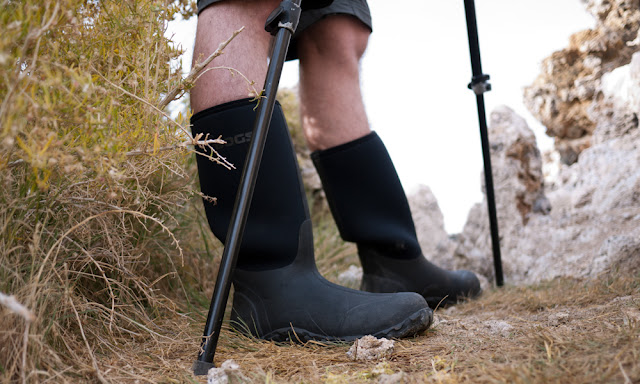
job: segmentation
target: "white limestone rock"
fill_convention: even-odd
[[[536,145],[535,136],[524,120],[509,108],[502,106],[491,112],[489,127],[490,147],[493,171],[493,178],[504,270],[506,275],[522,274],[526,272],[534,255],[529,251],[518,250],[518,257],[511,257],[511,251],[522,238],[528,224],[534,217],[544,220],[551,210],[551,204],[545,194],[541,155]],[[458,237],[458,245],[455,252],[456,259],[465,260],[467,267],[484,275],[493,280],[492,248],[486,201],[472,207],[463,231]]]
[[[519,140],[529,137],[517,117],[502,108],[492,113],[490,131],[492,157],[505,280],[509,283],[532,283],[559,276],[590,277],[615,269],[634,271],[639,268],[640,218],[640,131],[638,127],[640,76],[640,54],[635,54],[630,64],[613,72],[608,80],[606,75],[602,87],[597,91],[600,101],[590,109],[590,115],[597,126],[593,134],[593,146],[583,151],[575,164],[561,166],[552,190],[547,191],[538,171],[539,160],[527,160],[527,156],[512,156]],[[485,201],[473,207],[458,242],[455,254],[460,258],[467,258],[472,266],[492,280],[491,249],[490,235]]]
[[[436,198],[429,187],[425,185],[420,185],[408,195],[408,199],[415,225],[417,236],[424,255],[430,261],[443,268],[452,269],[456,268],[456,263],[452,256],[454,250],[456,245],[447,233],[444,226],[444,218],[439,206]]]
[[[357,339],[347,353],[347,357],[351,360],[356,361],[378,360],[388,358],[391,356],[394,350],[395,341],[384,338],[379,339],[371,335],[367,335],[359,339]]]
[[[209,369],[207,377],[207,384],[226,384],[239,383],[245,381],[245,377],[241,374],[239,365],[230,359],[223,362],[221,366]]]
[[[596,19],[595,28],[578,32],[571,36],[568,47],[554,53],[543,61],[540,74],[533,84],[525,89],[524,101],[529,110],[546,126],[548,135],[555,138],[555,145],[564,164],[574,164],[583,151],[592,145],[592,136],[597,126],[597,121],[593,119],[589,111],[599,101],[597,95],[604,79],[603,75],[629,62],[633,53],[638,51],[640,47],[637,42],[640,31],[640,5],[637,1],[617,0],[590,0],[585,2],[586,8]]]

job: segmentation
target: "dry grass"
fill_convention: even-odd
[[[487,292],[479,299],[437,312],[435,325],[424,334],[411,339],[398,341],[392,358],[387,361],[352,362],[345,355],[350,345],[337,343],[332,345],[316,343],[286,345],[252,339],[224,330],[216,356],[216,363],[220,364],[227,359],[234,359],[241,367],[246,382],[322,382],[337,383],[370,382],[384,379],[393,373],[396,380],[409,383],[433,382],[438,383],[555,383],[578,382],[605,383],[631,383],[640,381],[640,276],[609,275],[594,281],[559,279],[530,287],[508,287]],[[147,351],[144,344],[132,344],[129,355],[120,355],[120,360],[151,382],[205,382],[202,378],[192,378],[189,369],[195,357],[197,341],[203,322],[180,323],[177,318],[174,328],[181,339],[153,351]]]

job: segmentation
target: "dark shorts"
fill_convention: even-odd
[[[322,8],[305,10],[301,13],[299,24],[291,42],[286,60],[292,60],[297,59],[297,37],[307,28],[316,22],[330,15],[341,14],[351,15],[357,18],[368,27],[372,30],[372,22],[369,7],[366,0],[334,0],[331,5]],[[222,0],[198,0],[197,4],[198,8],[198,13],[211,4]]]

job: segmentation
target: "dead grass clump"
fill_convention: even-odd
[[[0,291],[12,296],[35,316],[27,320],[5,305],[0,306],[0,381],[109,381],[102,357],[119,352],[124,340],[162,343],[174,341],[157,322],[158,314],[178,314],[174,298],[188,299],[189,295],[177,276],[185,262],[182,246],[175,234],[184,227],[185,215],[191,214],[185,207],[193,196],[188,161],[189,134],[184,115],[173,121],[163,110],[167,95],[178,95],[189,85],[182,82],[179,68],[171,69],[169,61],[180,54],[163,35],[166,22],[179,12],[190,13],[188,1],[148,0],[130,2],[108,1],[62,0],[46,2],[29,0],[4,2],[0,11],[0,192]],[[187,258],[186,265],[198,262]]]

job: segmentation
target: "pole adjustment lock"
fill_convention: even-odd
[[[480,95],[491,90],[491,85],[489,82],[490,76],[487,74],[483,74],[481,75],[472,77],[472,81],[468,84],[468,88],[472,90],[476,95]]]
[[[290,0],[283,0],[277,8],[268,16],[264,29],[272,35],[276,34],[279,28],[284,28],[289,30],[292,34],[296,32],[301,12],[301,6]]]

